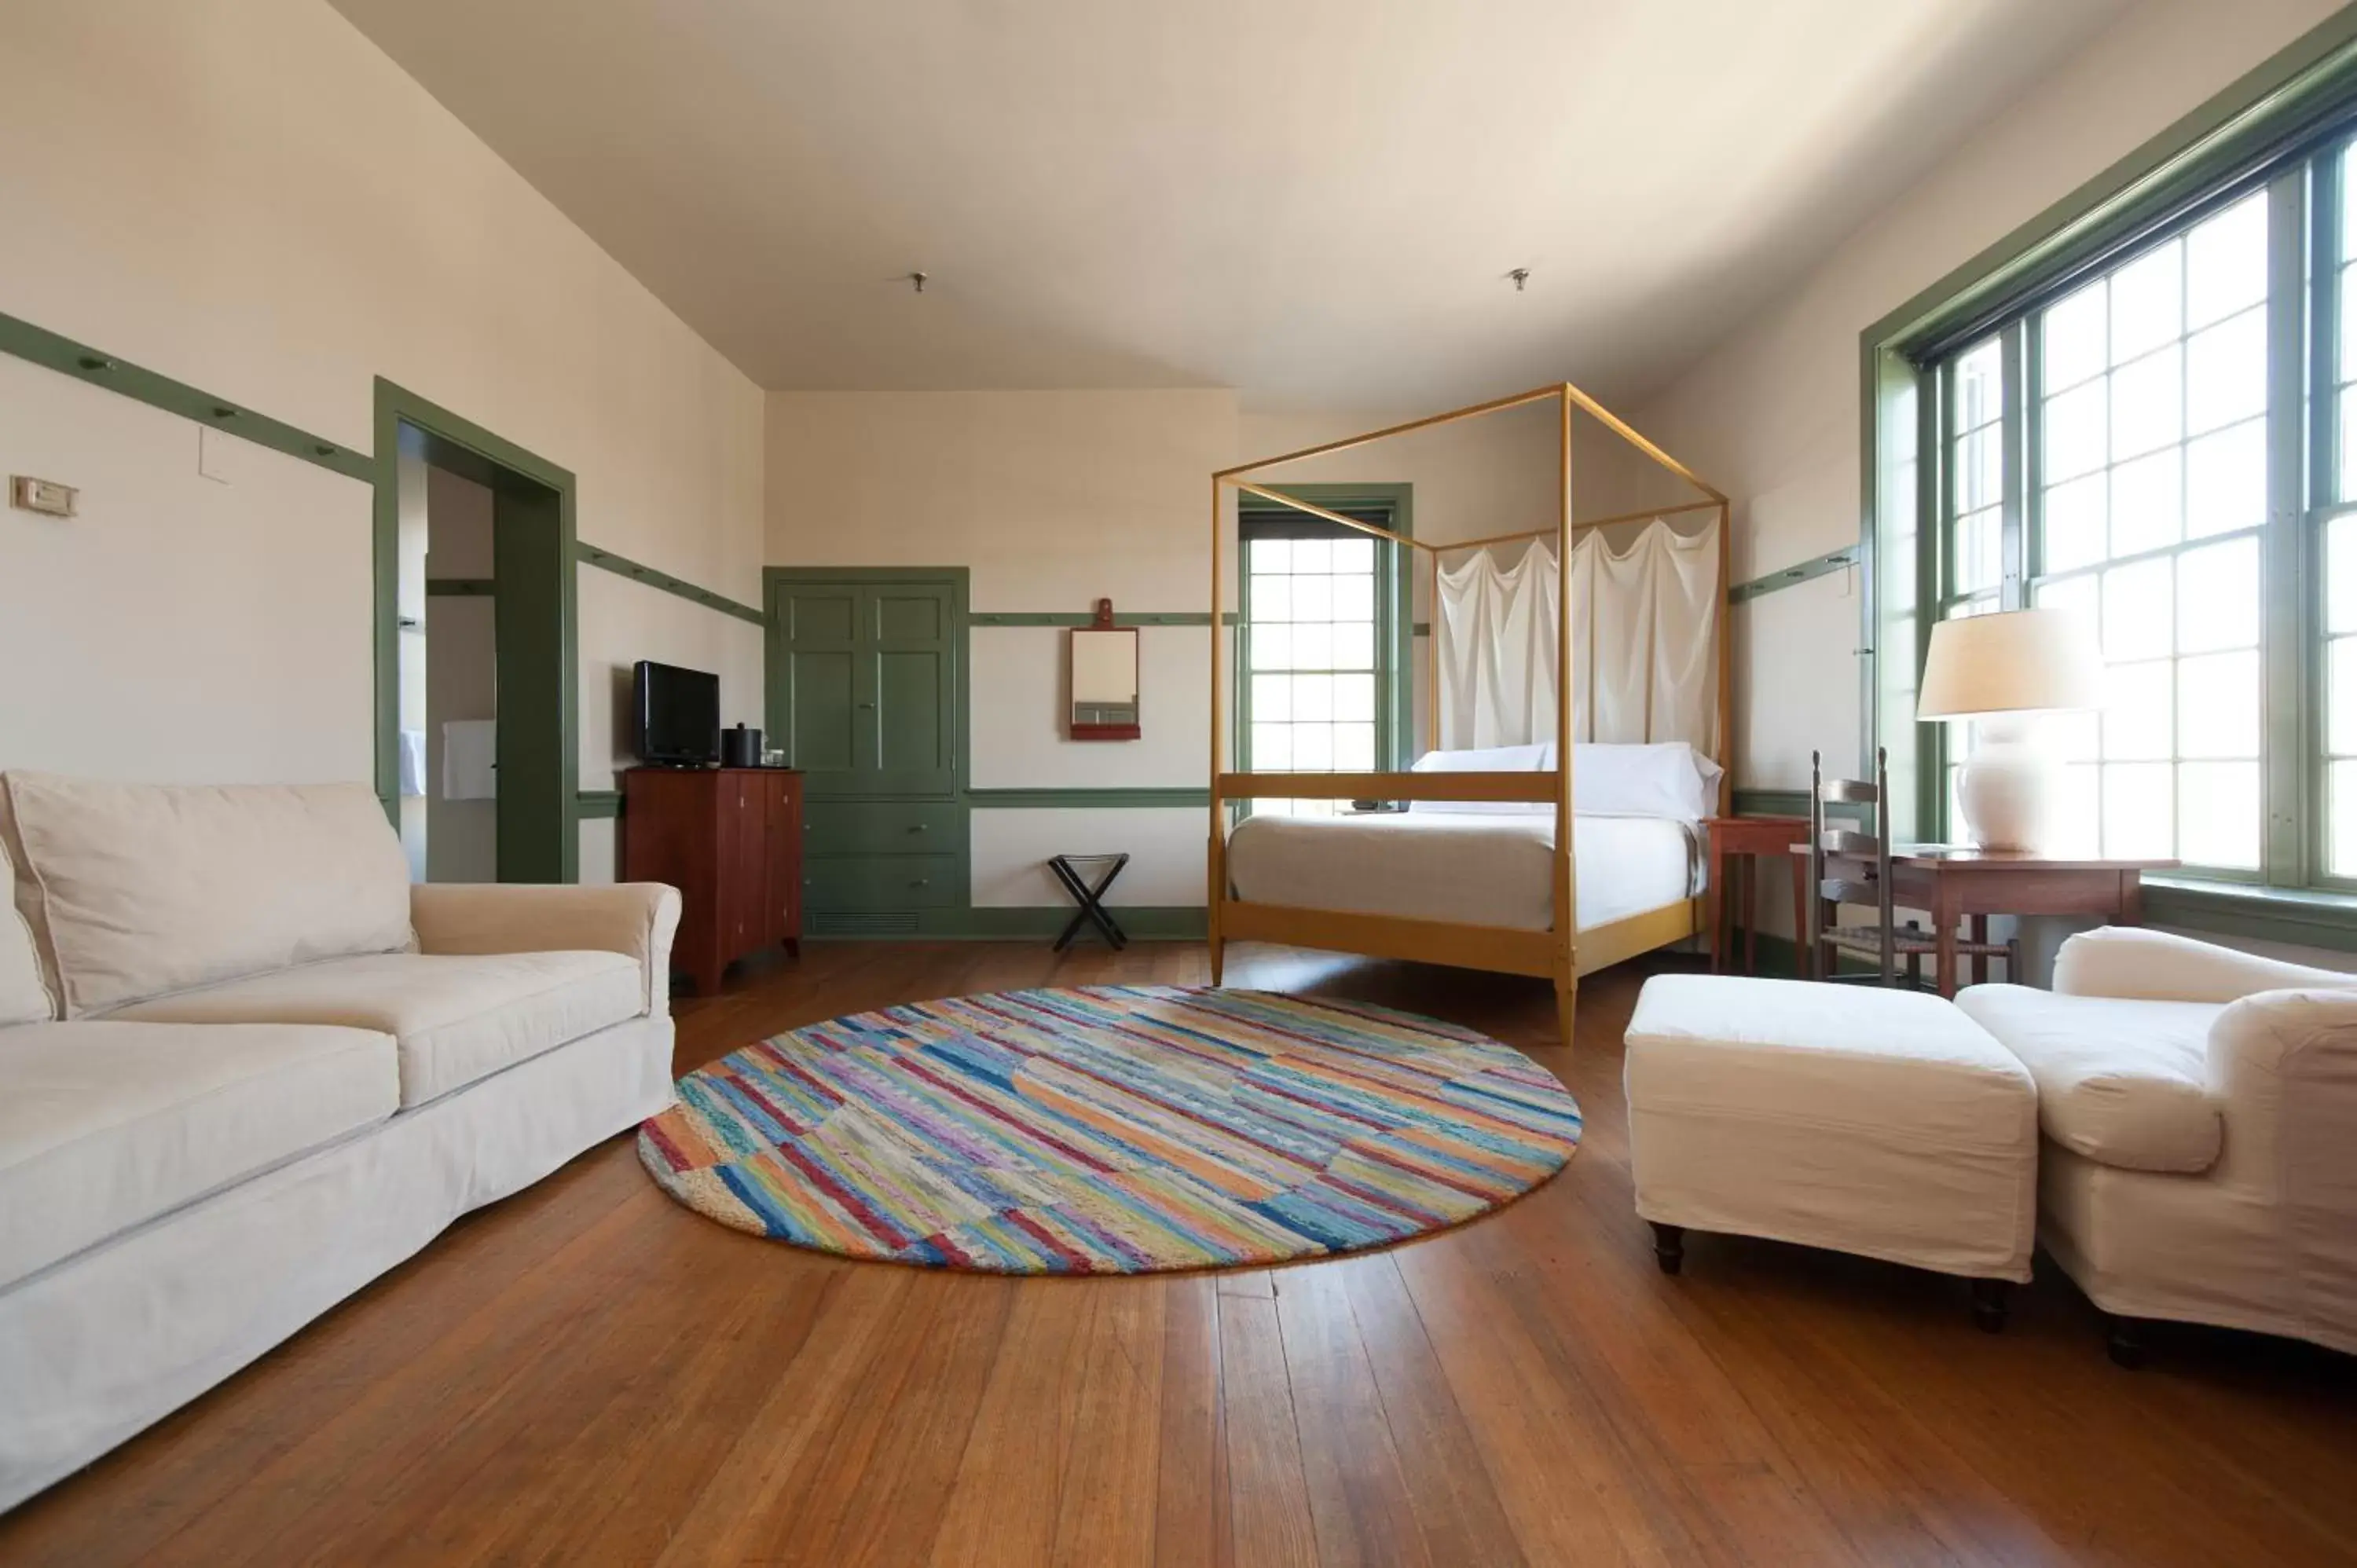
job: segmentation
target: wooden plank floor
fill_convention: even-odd
[[[1242,949],[1229,981],[1363,997],[1467,1023],[1527,1047],[1567,1080],[1588,1113],[1586,1143],[1566,1173],[1496,1217],[1385,1252],[1281,1269],[1166,1278],[1016,1281],[839,1262],[735,1233],[672,1204],[619,1138],[450,1233],[232,1381],[0,1522],[0,1563],[2348,1563],[2357,1561],[2357,1364],[2317,1350],[2200,1330],[2163,1334],[2147,1372],[2113,1369],[2086,1302],[2044,1264],[2002,1337],[1972,1329],[1962,1284],[1859,1261],[1738,1239],[1694,1238],[1683,1278],[1661,1277],[1631,1206],[1618,1043],[1641,973],[1598,975],[1584,991],[1577,1052],[1555,1048],[1546,986],[1499,977]],[[683,1070],[778,1029],[894,1001],[1046,983],[1201,981],[1201,949],[1168,943],[1056,958],[1037,945],[827,945],[679,1011]]]

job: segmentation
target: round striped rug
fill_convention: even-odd
[[[1581,1133],[1577,1104],[1552,1076],[1507,1045],[1432,1019],[1356,1004],[1224,988],[1109,987],[985,993],[838,1018],[748,1047],[680,1080],[678,1105],[641,1126],[639,1154],[659,1185],[691,1208],[740,1230],[831,1252],[931,1266],[1010,1273],[1121,1273],[1270,1262],[1382,1245],[1464,1221],[1532,1188],[1568,1161]]]

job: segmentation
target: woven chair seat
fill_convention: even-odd
[[[1824,940],[1839,950],[1871,957],[1880,954],[1883,935],[1878,928],[1867,926],[1827,927],[1820,933]],[[1931,955],[1938,950],[1937,935],[1910,924],[1893,932],[1893,950],[1899,955]],[[1972,940],[1959,937],[1953,946],[1958,956],[2010,957],[2009,943]]]

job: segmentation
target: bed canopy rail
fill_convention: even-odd
[[[1718,530],[1717,589],[1708,623],[1717,651],[1716,759],[1721,767],[1719,810],[1726,811],[1733,771],[1727,766],[1732,730],[1727,617],[1728,499],[1567,381],[1218,470],[1211,477],[1211,832],[1208,856],[1208,931],[1213,983],[1221,982],[1226,940],[1254,940],[1552,978],[1563,1045],[1571,1044],[1579,975],[1694,934],[1697,899],[1685,898],[1581,932],[1577,922],[1571,544],[1577,532],[1699,511],[1715,512]],[[1509,772],[1250,772],[1228,768],[1231,672],[1224,632],[1226,500],[1230,490],[1398,544],[1428,565],[1437,620],[1426,647],[1429,664],[1426,746],[1437,748],[1442,688],[1437,675],[1439,562],[1442,555],[1528,540],[1555,539],[1558,553],[1556,604],[1555,768]],[[1553,804],[1552,929],[1540,931],[1250,902],[1231,894],[1226,854],[1232,803],[1260,799]],[[1248,476],[1455,423],[1551,402],[1557,407],[1556,519],[1548,526],[1445,543],[1414,538],[1251,480]],[[1584,412],[1655,465],[1701,492],[1696,500],[1585,521],[1574,516],[1573,417]]]

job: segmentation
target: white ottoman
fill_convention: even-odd
[[[2035,1229],[2038,1113],[2034,1079],[2007,1049],[1945,999],[1918,992],[1741,977],[1660,975],[1647,981],[1625,1036],[1631,1159],[1638,1213],[1655,1226],[1657,1256],[1665,1272],[1678,1272],[1684,1229],[1736,1233],[1842,1251],[1974,1279],[1975,1319],[1993,1331],[2005,1321],[2005,1282],[2028,1281]]]

